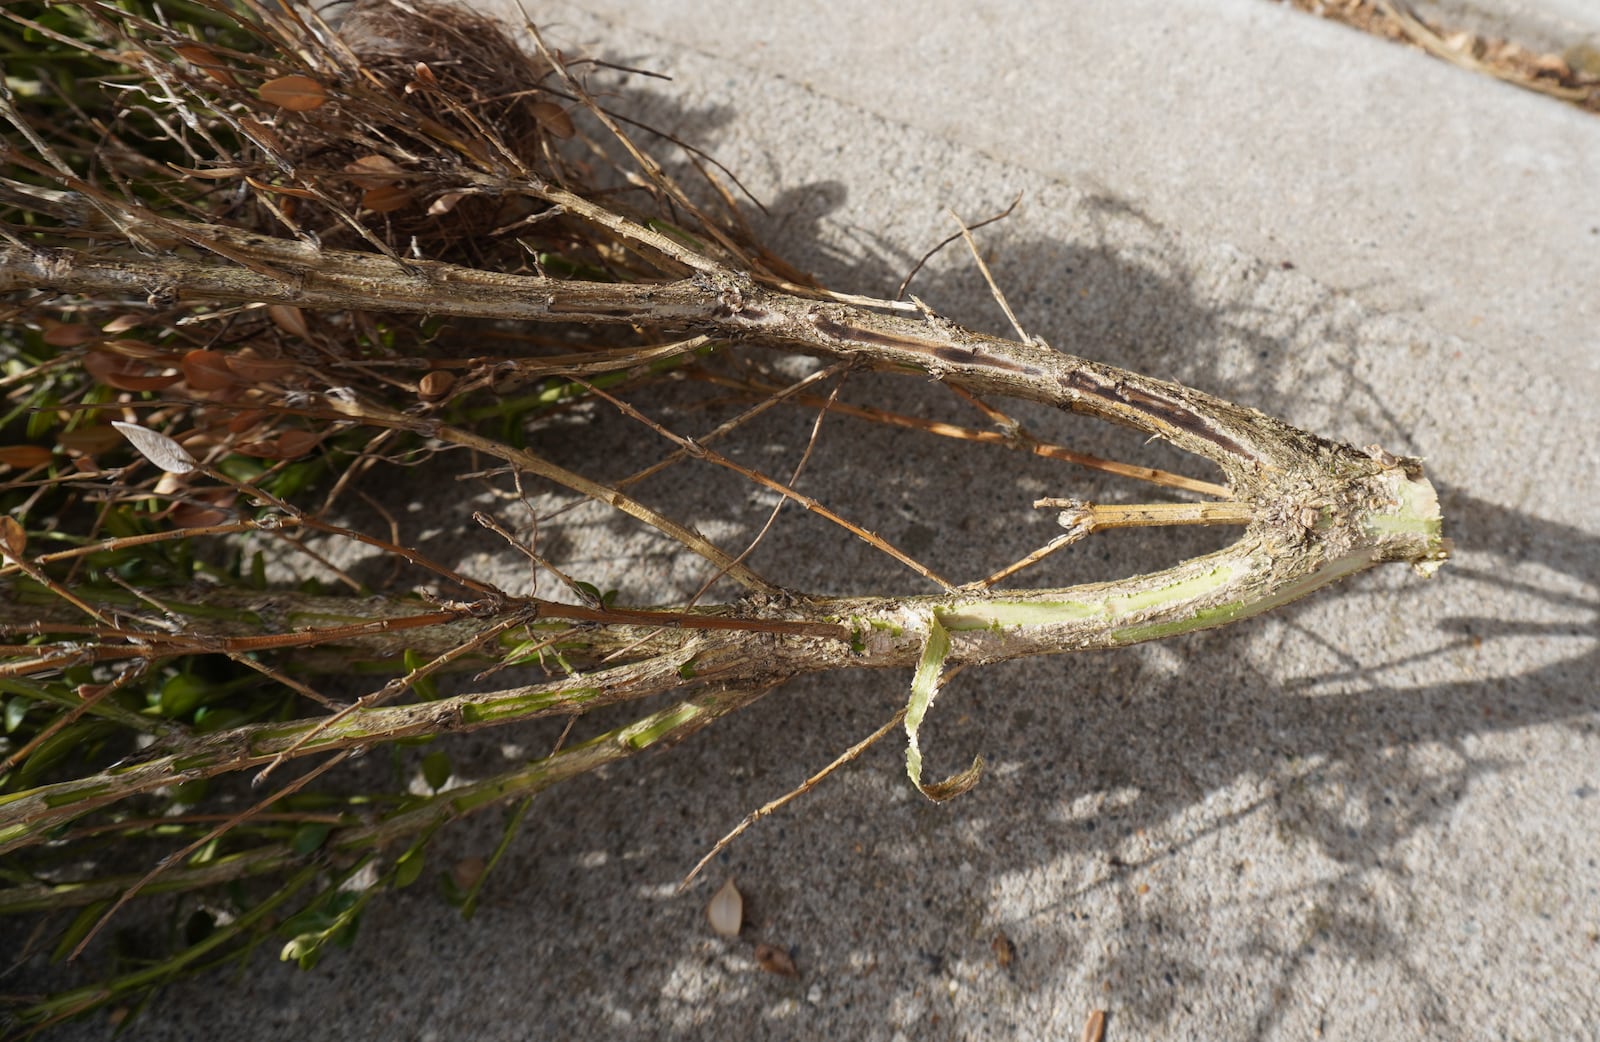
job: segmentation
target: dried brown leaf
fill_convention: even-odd
[[[390,186],[405,176],[406,171],[389,157],[377,154],[370,154],[354,160],[343,167],[343,172],[350,176],[350,180],[365,188],[377,188]]]
[[[991,942],[991,946],[997,966],[1003,970],[1009,970],[1014,963],[1016,956],[1016,947],[1007,934],[1002,931],[996,933]]]
[[[361,206],[376,213],[386,213],[396,211],[405,207],[413,201],[413,196],[409,190],[399,185],[392,184],[367,190],[362,197]]]
[[[462,199],[466,198],[469,193],[461,191],[445,192],[437,197],[429,206],[427,212],[428,216],[439,216],[449,213]]]
[[[253,426],[267,418],[270,414],[266,410],[256,409],[246,409],[232,416],[225,426],[228,433],[239,434],[248,430]]]
[[[269,183],[252,176],[245,176],[244,181],[255,189],[275,195],[314,200],[319,198],[318,194],[313,190]]]
[[[281,153],[285,150],[284,141],[275,131],[253,118],[241,116],[239,120],[240,126],[252,140],[270,152]]]
[[[289,430],[281,433],[277,438],[277,458],[286,460],[300,458],[312,452],[322,440],[323,435],[317,432],[301,430]]]
[[[309,329],[304,313],[299,307],[291,305],[275,304],[267,307],[268,317],[282,330],[302,339],[309,339]],[[235,360],[242,361],[244,359],[235,357],[230,363]]]
[[[327,102],[327,93],[323,85],[313,78],[300,74],[292,74],[269,80],[261,85],[257,93],[263,101],[288,111],[297,112],[315,110]]]
[[[482,856],[469,856],[456,862],[451,871],[452,880],[460,891],[469,891],[483,875],[487,867],[487,861]]]
[[[108,334],[118,334],[137,327],[143,323],[143,317],[134,313],[127,313],[116,317],[106,323],[101,332]]]
[[[71,323],[52,326],[43,333],[42,339],[45,344],[57,347],[73,347],[102,338],[102,331],[93,326],[81,323]]]
[[[431,403],[443,399],[453,387],[456,381],[455,375],[445,370],[434,370],[424,375],[419,382],[418,389],[419,396],[424,400]]]
[[[216,81],[227,86],[237,86],[237,81],[227,67],[208,49],[198,44],[191,43],[180,45],[174,48],[175,53]]]
[[[0,549],[13,560],[20,560],[26,552],[27,537],[26,530],[15,518],[7,514],[0,517]]]
[[[786,950],[770,944],[762,943],[756,946],[754,956],[758,966],[766,972],[787,977],[799,977],[799,972],[793,959]]]
[[[239,384],[240,380],[228,365],[226,355],[221,351],[195,349],[185,354],[180,364],[180,368],[189,387],[196,391],[218,391],[231,388]]]
[[[575,135],[575,127],[568,113],[558,104],[547,101],[533,103],[531,110],[534,117],[544,129],[557,138],[568,139]]]
[[[203,489],[193,493],[196,501],[187,501],[176,504],[168,516],[174,525],[184,528],[196,528],[219,524],[228,520],[232,512],[227,509],[238,497],[234,490],[226,488]]]
[[[278,381],[292,374],[296,368],[295,363],[286,360],[262,358],[254,354],[227,354],[226,361],[228,368],[242,379],[251,383],[262,383]],[[287,309],[299,313],[297,307]]]
[[[52,451],[46,447],[34,445],[12,445],[8,446],[0,446],[0,463],[21,469],[29,468],[49,463],[53,457]]]
[[[61,432],[57,436],[57,443],[64,451],[80,453],[92,456],[108,451],[121,445],[123,440],[116,430],[108,426],[95,424]]]
[[[148,365],[142,361],[95,349],[84,356],[83,367],[86,373],[99,383],[119,390],[136,391],[152,391],[165,389],[180,381],[183,375],[177,373],[151,373]]]

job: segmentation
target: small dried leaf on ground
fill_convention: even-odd
[[[706,908],[706,915],[714,932],[723,937],[730,938],[737,937],[743,924],[743,898],[731,877],[712,897]]]
[[[771,944],[761,943],[756,946],[754,956],[758,966],[766,972],[781,976],[796,978],[800,975],[794,960],[786,950]]]

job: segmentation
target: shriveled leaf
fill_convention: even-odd
[[[276,439],[276,453],[272,458],[288,460],[301,458],[313,451],[322,440],[323,435],[313,431],[297,430],[290,430],[280,433]]]
[[[94,326],[81,323],[56,325],[46,330],[42,335],[43,342],[48,345],[58,347],[73,347],[102,337],[102,332]]]
[[[281,380],[294,372],[296,368],[295,363],[286,360],[265,358],[251,354],[235,354],[229,353],[226,358],[227,367],[244,380],[253,383],[261,383]],[[283,310],[287,314],[277,315],[278,306],[268,309],[275,323],[281,326],[298,323],[299,331],[295,334],[304,337],[306,333],[305,321],[298,308],[285,306]]]
[[[451,868],[450,880],[458,890],[464,894],[474,888],[487,870],[487,861],[482,856],[470,856],[459,860]]]
[[[996,965],[1003,970],[1009,970],[1015,962],[1017,952],[1014,942],[1002,931],[996,933],[991,941],[991,948],[995,958]]]
[[[116,317],[106,323],[102,330],[105,334],[112,335],[119,334],[140,326],[143,322],[143,317],[134,313],[127,313]]]
[[[210,180],[233,180],[245,177],[249,172],[249,168],[237,166],[231,166],[207,168],[190,168],[169,162],[165,165],[178,172],[193,177]]]
[[[151,391],[162,390],[179,382],[183,377],[178,373],[152,373],[150,368],[144,361],[95,349],[84,356],[83,368],[97,382],[118,390],[137,391]]]
[[[359,158],[349,163],[343,168],[343,172],[350,176],[350,180],[365,188],[377,188],[391,185],[405,176],[406,171],[386,155],[370,154]]]
[[[53,456],[51,450],[43,446],[31,445],[13,445],[9,446],[0,446],[0,463],[21,469],[29,468],[49,463]]]
[[[210,50],[200,45],[191,43],[178,46],[174,48],[175,53],[216,81],[225,85],[232,86],[238,83],[232,74]]]
[[[228,508],[237,498],[237,492],[228,488],[217,488],[197,491],[193,494],[200,502],[183,502],[176,505],[168,517],[179,528],[197,528],[220,524],[228,520],[233,515]]]
[[[542,101],[534,103],[531,107],[534,117],[544,129],[557,138],[568,139],[575,135],[575,127],[568,113],[559,105],[553,102]]]
[[[269,418],[271,414],[265,410],[257,409],[245,409],[230,417],[224,428],[230,433],[238,434],[248,431],[258,423]]]
[[[914,679],[904,723],[908,735],[907,772],[912,781],[923,794],[936,802],[942,802],[970,790],[980,778],[983,766],[982,758],[977,756],[969,768],[940,782],[928,785],[922,783],[922,759],[918,735],[926,714],[937,696],[945,662],[950,650],[950,638],[936,611],[931,619],[929,632]]]
[[[253,141],[270,152],[281,153],[284,149],[284,143],[281,137],[269,127],[252,118],[242,115],[239,119],[240,126]]]
[[[97,350],[133,359],[150,359],[169,363],[175,356],[164,348],[146,341],[134,338],[120,337],[99,344]]]
[[[177,441],[163,434],[138,425],[119,421],[112,421],[112,426],[126,438],[140,454],[163,471],[175,474],[184,474],[196,470],[197,462]]]
[[[766,972],[785,977],[799,977],[799,972],[793,959],[786,950],[771,944],[761,943],[756,946],[754,956],[758,966]]]
[[[318,109],[327,102],[327,93],[322,84],[308,76],[300,74],[292,74],[273,79],[262,84],[257,92],[263,101],[289,111],[297,112]]]
[[[452,211],[461,200],[471,194],[463,191],[453,191],[444,193],[435,198],[426,211],[429,216],[441,216]]]
[[[424,375],[419,382],[418,389],[419,395],[423,400],[431,403],[441,400],[449,393],[455,382],[455,376],[450,372],[443,370],[434,370]]]
[[[105,425],[94,424],[57,433],[57,443],[64,451],[84,453],[91,456],[109,451],[122,443],[122,438],[115,429]]]
[[[385,213],[397,211],[411,204],[414,198],[411,192],[403,186],[392,184],[366,190],[362,195],[361,206],[376,213]]]
[[[13,560],[20,560],[26,552],[27,536],[26,531],[20,522],[10,515],[2,515],[0,519],[0,551]]]
[[[255,189],[275,195],[314,200],[319,198],[318,192],[310,189],[266,182],[252,176],[245,176],[244,181]]]
[[[191,389],[198,391],[217,391],[234,387],[241,382],[228,365],[226,355],[220,351],[196,349],[185,354],[180,364],[185,380]]]

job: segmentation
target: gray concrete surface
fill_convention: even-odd
[[[1063,349],[1193,383],[1342,439],[1427,456],[1459,554],[1431,583],[1390,568],[1257,621],[1157,646],[966,673],[941,699],[924,742],[936,772],[982,751],[992,768],[976,792],[943,807],[914,796],[892,739],[733,846],[688,897],[673,896],[675,881],[724,830],[876,727],[904,696],[907,676],[825,676],[790,685],[676,750],[573,783],[538,802],[476,920],[466,924],[421,885],[379,906],[354,946],[307,976],[261,956],[248,972],[170,988],[137,1025],[136,1038],[555,1039],[1076,1039],[1091,1009],[1110,1010],[1109,1039],[1600,1039],[1600,454],[1593,440],[1600,386],[1600,120],[1267,3],[892,4],[847,17],[843,5],[726,3],[711,17],[682,0],[600,3],[544,14],[556,37],[673,73],[650,114],[711,147],[772,203],[771,228],[789,251],[837,287],[884,293],[949,226],[945,205],[976,219],[1025,192],[1019,213],[983,240],[1022,323]],[[1049,538],[1030,500],[1081,488],[1076,473],[842,424],[827,431],[804,488],[967,576]],[[795,585],[915,588],[904,574],[787,515],[762,559]],[[576,522],[558,534],[633,600],[672,595],[693,579],[643,541],[610,551]],[[793,981],[759,972],[749,944],[712,937],[701,912],[712,888],[733,876],[749,900],[752,937],[790,948],[803,976]],[[951,251],[914,288],[952,318],[994,329],[1002,322],[968,261]],[[1128,537],[1063,556],[1039,580],[1063,582],[1196,549],[1192,538]],[[718,539],[759,525],[762,503],[686,485],[659,488]],[[950,409],[931,389],[899,383],[850,388],[910,408]],[[514,742],[533,749],[550,736],[522,731],[473,744],[487,773]],[[453,846],[465,855],[493,847],[496,821],[461,825]],[[1071,427],[1090,451],[1134,451],[1116,432]],[[804,417],[773,421],[771,444],[793,444]],[[1003,931],[1017,955],[1002,969],[990,944]],[[98,1039],[108,1028],[94,1022],[60,1036]]]

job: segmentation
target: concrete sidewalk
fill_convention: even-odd
[[[170,988],[133,1029],[139,1039],[1076,1039],[1091,1009],[1110,1010],[1109,1039],[1600,1039],[1600,449],[1600,119],[1261,0],[995,3],[786,4],[603,1],[539,14],[554,40],[673,74],[650,116],[707,145],[770,202],[778,243],[835,288],[883,294],[951,227],[944,206],[976,220],[1025,193],[1018,213],[982,239],[1021,322],[1061,349],[1188,382],[1334,437],[1427,457],[1459,554],[1431,583],[1388,568],[1254,622],[1129,651],[967,672],[940,700],[924,741],[936,774],[984,754],[990,773],[971,795],[934,807],[908,789],[900,741],[888,739],[804,800],[751,829],[684,898],[674,884],[722,832],[878,726],[904,698],[908,676],[825,676],[790,685],[683,746],[541,796],[471,924],[420,885],[378,905],[350,950],[306,975],[262,957],[249,973]],[[1078,479],[1058,466],[962,453],[876,428],[837,426],[822,440],[805,491],[869,514],[888,538],[974,570],[1043,543],[1050,524],[1027,504]],[[765,548],[798,588],[910,586],[906,576],[788,515]],[[755,937],[793,951],[798,981],[760,972],[749,944],[712,937],[701,911],[712,889],[731,875],[746,895]],[[913,290],[956,321],[998,329],[1002,321],[966,257],[948,250]],[[561,534],[639,602],[673,594],[673,571],[572,526]],[[1040,581],[1064,581],[1198,547],[1185,538],[1113,541],[1060,563]],[[754,516],[685,487],[670,495],[710,535]],[[462,825],[446,843],[468,855],[493,849],[498,821]],[[1089,451],[1125,451],[1118,432],[1082,431]],[[478,741],[488,772],[511,736]],[[904,380],[882,392],[918,407]],[[103,1022],[58,1037],[104,1038]]]

